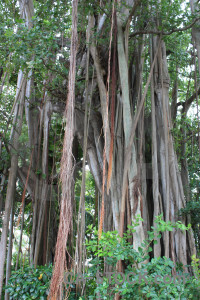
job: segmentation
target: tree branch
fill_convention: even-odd
[[[166,32],[162,31],[150,30],[140,30],[135,32],[131,34],[130,35],[129,37],[131,38],[137,35],[146,34],[153,34],[166,36],[167,35],[171,35],[172,33],[185,31],[193,27],[194,24],[199,20],[200,20],[200,17],[196,18],[195,18],[192,23],[182,28],[174,28],[170,31]]]
[[[177,107],[182,105],[183,107],[182,113],[183,111],[183,113],[187,113],[188,109],[189,111],[190,106],[192,103],[196,98],[196,92],[184,102],[179,102],[177,103]],[[197,95],[200,95],[200,86],[199,89],[197,91]]]
[[[138,6],[141,2],[141,0],[136,0],[134,3],[133,7],[129,15],[128,20],[132,21],[131,20],[131,19],[135,12]]]

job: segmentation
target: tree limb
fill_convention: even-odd
[[[177,106],[181,106],[182,104],[183,108],[183,113],[185,113],[189,110],[190,106],[192,103],[196,98],[196,92],[184,102],[179,102],[178,101]],[[197,91],[197,95],[200,95],[200,86],[199,89]]]
[[[171,30],[167,32],[162,31],[150,30],[140,30],[135,32],[131,34],[130,35],[129,37],[131,38],[137,35],[146,34],[153,34],[160,35],[160,34],[164,36],[169,35],[173,34],[172,33],[185,31],[193,27],[194,24],[199,20],[200,20],[200,17],[196,18],[195,18],[192,23],[182,28],[174,28]]]

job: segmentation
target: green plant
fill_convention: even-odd
[[[123,299],[200,299],[199,283],[195,278],[184,272],[184,268],[180,264],[174,265],[171,259],[164,257],[160,257],[154,258],[149,261],[149,253],[153,249],[149,246],[153,243],[157,243],[157,239],[162,237],[160,232],[171,231],[175,228],[181,230],[188,230],[190,225],[187,227],[179,221],[175,223],[162,221],[162,215],[157,217],[156,222],[156,226],[151,228],[153,230],[148,232],[148,237],[136,251],[133,247],[127,240],[135,232],[135,228],[142,219],[138,215],[134,224],[129,226],[128,230],[124,235],[122,239],[116,231],[103,233],[101,238],[98,242],[97,235],[97,231],[94,230],[95,238],[86,243],[88,254],[93,256],[90,269],[84,279],[90,278],[87,282],[87,287],[88,299],[96,299],[97,295],[101,299],[112,299],[116,293],[120,293]],[[125,274],[116,273],[116,264],[121,259],[125,268]],[[105,263],[111,266],[113,273],[107,273],[103,272]],[[176,273],[176,276],[171,275]]]
[[[35,268],[29,266],[24,269],[20,269],[12,273],[12,276],[10,277],[8,285],[7,284],[6,289],[9,293],[11,299],[24,299],[28,300],[35,299],[47,299],[49,285],[52,273],[52,265],[48,265],[50,266],[37,266],[36,270]]]
[[[196,280],[199,282],[199,286],[200,284],[200,259],[196,258],[196,257],[194,254],[192,257],[192,261],[191,265],[192,265]]]

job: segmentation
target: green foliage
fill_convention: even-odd
[[[95,182],[93,177],[90,171],[88,170],[86,170],[85,187],[85,195],[94,198],[95,196]],[[76,196],[80,196],[81,188],[82,175],[82,171],[79,171],[79,173],[76,181],[75,192]]]
[[[192,262],[191,264],[193,268],[194,274],[199,286],[200,286],[200,260],[198,257],[197,259],[195,255],[193,255],[192,258]]]
[[[85,201],[86,221],[86,229],[89,225],[93,224],[94,219],[95,207],[95,182],[93,177],[90,171],[88,170],[86,170],[85,187]],[[75,189],[75,198],[77,202],[77,211],[79,206],[81,189],[82,173],[80,170],[76,180]]]
[[[35,299],[47,299],[48,291],[50,280],[52,273],[52,265],[48,265],[50,266],[39,266],[35,269],[32,267],[28,266],[24,269],[20,269],[17,271],[13,272],[9,280],[9,282],[6,288],[9,293],[11,297],[11,299],[24,299],[28,300]]]
[[[175,146],[176,152],[178,155],[179,164],[182,161],[187,160],[188,173],[189,177],[189,186],[184,187],[184,191],[188,193],[190,197],[190,201],[187,202],[185,207],[180,210],[180,215],[186,216],[190,216],[190,220],[194,233],[197,249],[199,252],[200,248],[199,240],[200,208],[199,196],[200,186],[199,174],[200,170],[199,157],[199,152],[197,139],[198,133],[198,122],[197,117],[192,115],[188,116],[182,116],[178,115],[176,119],[176,126],[173,128],[172,133],[174,137]],[[184,146],[184,154],[182,150]]]
[[[156,222],[156,228],[152,227],[152,231],[148,232],[148,237],[136,251],[133,247],[127,240],[135,231],[135,227],[143,220],[138,215],[135,222],[121,238],[116,231],[103,233],[101,238],[98,242],[98,232],[94,230],[95,238],[87,243],[88,256],[92,255],[94,257],[90,262],[91,266],[88,273],[85,278],[87,280],[87,277],[94,278],[87,281],[87,288],[88,299],[95,299],[100,296],[104,299],[111,299],[118,291],[122,295],[123,299],[199,299],[195,297],[200,297],[199,282],[194,278],[183,272],[183,268],[179,263],[175,266],[171,259],[164,257],[153,258],[148,263],[149,254],[152,250],[150,245],[157,242],[157,239],[161,237],[160,232],[171,231],[175,228],[181,230],[188,230],[190,226],[187,227],[179,221],[174,223],[162,221],[162,215],[157,217]],[[116,263],[121,259],[126,267],[124,278],[120,275],[114,272],[109,276],[103,272],[104,267],[104,263],[113,267],[115,271]],[[98,273],[101,283],[96,281]],[[176,270],[176,278],[171,275]]]
[[[194,234],[197,250],[198,254],[200,250],[200,242],[199,244],[200,238],[199,226],[200,222],[200,202],[195,200],[193,200],[188,202],[187,201],[185,208],[181,209],[180,211],[180,215],[186,216],[189,215],[190,217],[191,222]]]

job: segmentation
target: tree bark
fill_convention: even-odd
[[[11,209],[10,219],[9,234],[9,241],[7,257],[6,270],[6,285],[7,285],[10,278],[11,272],[12,253],[13,241],[13,227],[14,211],[14,204],[13,202],[13,207]],[[5,294],[5,300],[9,300],[10,299],[8,291],[6,291]]]
[[[25,205],[25,201],[24,199],[22,211],[21,222],[21,229],[20,236],[19,247],[17,255],[16,265],[15,266],[15,270],[19,269],[18,268],[19,260],[20,256],[20,252],[22,256],[22,239],[23,235],[24,219],[24,215]]]

